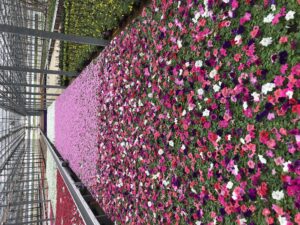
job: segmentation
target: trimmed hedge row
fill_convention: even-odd
[[[86,0],[82,1],[74,0],[65,0],[64,5],[64,32],[68,34],[72,34],[102,38],[107,38],[111,36],[111,32],[119,26],[119,24],[123,17],[131,13],[136,2],[136,0],[104,0],[106,1],[98,0]],[[102,48],[87,45],[83,45],[71,43],[63,43],[61,46],[62,57],[61,58],[61,69],[68,71],[81,71],[94,53],[102,50]]]

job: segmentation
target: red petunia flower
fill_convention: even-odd
[[[260,185],[257,189],[257,192],[260,197],[265,197],[267,195],[268,189],[267,183],[263,182],[262,181],[261,187]]]
[[[269,138],[269,133],[267,131],[263,130],[262,130],[259,135],[259,141],[264,144],[266,144],[268,142]]]
[[[300,115],[300,104],[296,104],[298,105],[293,105],[292,108],[292,112],[294,113],[298,113],[296,114]]]

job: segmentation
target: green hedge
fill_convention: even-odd
[[[56,2],[56,0],[48,0],[48,10],[47,25],[47,30],[49,30],[50,31],[52,27],[53,20],[55,8]]]
[[[64,5],[64,12],[63,31],[67,34],[72,34],[84,36],[89,36],[102,38],[106,38],[108,33],[117,28],[122,18],[132,12],[136,0],[65,0]],[[83,45],[71,43],[61,43],[61,49],[60,66],[62,70],[69,71],[81,71],[90,59],[92,55],[101,50],[101,48],[97,48],[93,46]]]

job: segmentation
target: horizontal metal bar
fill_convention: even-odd
[[[40,174],[42,173],[40,172],[26,172],[28,173],[24,173],[20,174],[23,176],[24,175],[31,175],[35,176],[35,174],[41,175]],[[0,177],[3,177],[8,176],[10,175],[0,175]],[[1,193],[1,192],[0,191],[0,193]]]
[[[55,219],[41,219],[39,220],[30,221],[24,222],[22,222],[18,221],[20,222],[10,223],[6,223],[3,225],[15,225],[30,224],[39,224],[43,222],[52,221]]]
[[[22,27],[20,27],[4,24],[0,24],[0,32],[14,33],[15,34],[31,36],[50,39],[54,39],[63,41],[67,41],[76,43],[93,45],[97,46],[101,46],[106,47],[104,46],[108,45],[109,41],[91,37],[85,37],[73,35],[59,33],[55,32],[51,32],[40,30]]]
[[[58,96],[61,94],[51,93],[43,93],[29,92],[3,92],[1,93],[11,94],[15,94],[13,93],[18,94],[22,94],[26,95],[24,94],[29,95],[43,95],[54,96]]]
[[[30,97],[25,97],[21,99],[28,100],[56,100],[56,97],[50,98],[44,98],[49,96],[43,96],[34,98]],[[1,99],[1,95],[0,97]],[[50,95],[49,97],[51,97]]]
[[[28,214],[26,217],[24,214],[24,210],[19,210],[19,216],[21,213],[21,211],[23,215],[22,215],[18,217],[10,217],[9,220],[8,220],[4,223],[5,224],[3,225],[12,223],[17,224],[15,223],[19,224],[19,221],[21,217],[23,220],[24,221],[28,221],[28,219],[34,220],[33,219],[37,220],[41,219],[41,215],[38,214],[38,210],[28,210],[27,213]],[[31,213],[30,216],[28,212],[32,212]],[[8,212],[11,213],[11,210]],[[33,214],[34,213],[36,214]],[[14,222],[15,221],[17,222]]]
[[[16,83],[4,83],[0,82],[0,85],[7,86],[21,86],[32,87],[47,88],[63,89],[64,89],[67,87],[56,85],[44,85],[32,84]]]
[[[26,180],[21,180],[9,182],[0,182],[1,183],[15,183],[13,182],[19,183],[34,182],[40,181],[43,180],[47,180],[45,179],[36,179],[28,180],[30,179]]]
[[[47,70],[35,68],[24,67],[14,66],[7,66],[1,65],[0,68],[0,70],[17,71],[21,72],[38,73],[46,74],[61,75],[72,77],[73,77],[77,76],[77,72],[59,71],[61,70],[55,71],[57,70]],[[1,29],[1,24],[0,27]]]
[[[50,202],[50,200],[39,200],[41,201],[37,200],[32,200],[34,201],[29,201],[15,202],[11,203],[13,204],[8,204],[0,205],[0,208],[8,207],[13,206],[32,204],[37,204],[46,202]]]

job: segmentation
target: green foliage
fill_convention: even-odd
[[[64,27],[64,32],[67,34],[105,38],[107,32],[111,31],[117,28],[123,17],[131,13],[134,6],[135,0],[65,0],[64,5],[64,19],[63,23]],[[102,49],[87,45],[82,45],[71,43],[63,43],[61,46],[60,66],[62,70],[71,71],[80,71],[86,66],[86,62],[90,60],[92,54]]]
[[[50,30],[52,26],[54,14],[56,2],[56,0],[48,0],[48,8],[47,23],[47,30],[51,31]]]

